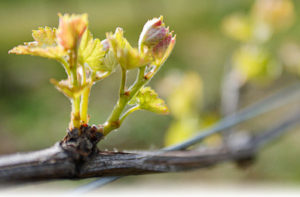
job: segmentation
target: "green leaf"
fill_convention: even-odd
[[[127,69],[132,69],[144,66],[149,63],[151,62],[152,58],[148,55],[143,54],[139,53],[138,49],[132,47],[128,41],[123,36],[123,31],[121,28],[117,28],[115,33],[113,34],[111,33],[107,34],[107,39],[109,42],[111,49],[113,52],[118,62],[124,69],[129,70]]]
[[[129,103],[131,105],[139,105],[140,108],[146,110],[156,113],[161,114],[168,114],[169,112],[169,110],[167,106],[163,100],[159,98],[157,93],[152,89],[149,87],[144,87],[146,88],[142,88],[135,97],[133,97]]]
[[[24,45],[20,45],[10,50],[9,53],[28,55],[39,56],[54,59],[58,59],[63,57],[67,53],[57,44],[56,39],[56,29],[54,28],[47,27],[43,28],[41,27],[37,30],[33,30],[32,32],[32,36],[35,40],[32,42],[25,42]]]
[[[103,65],[103,60],[106,52],[103,49],[103,47],[99,39],[93,39],[93,36],[89,30],[87,30],[83,35],[79,48],[79,54],[78,58],[81,65],[86,65],[86,64],[94,71],[111,71],[112,69],[107,67]]]
[[[57,45],[56,42],[56,30],[55,28],[51,29],[50,27],[41,28],[41,27],[37,30],[33,30],[32,32],[32,36],[36,42],[38,42],[40,46],[42,45],[53,46]]]
[[[103,69],[109,72],[111,72],[115,71],[116,67],[117,69],[118,63],[118,62],[116,58],[115,57],[114,53],[110,50],[106,53],[106,54],[103,60],[103,64],[102,65]]]
[[[92,84],[93,83],[88,83],[84,84],[79,87],[74,87],[71,85],[69,80],[64,80],[58,81],[54,79],[50,79],[50,82],[61,92],[66,96],[69,98],[75,98],[81,95],[81,94],[86,88],[91,86]]]

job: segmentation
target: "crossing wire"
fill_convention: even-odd
[[[217,123],[213,125],[213,126],[198,132],[199,134],[185,141],[175,145],[167,147],[162,149],[164,151],[168,151],[183,150],[195,144],[200,142],[207,137],[214,134],[230,128],[238,124],[255,117],[280,107],[294,100],[300,96],[300,83],[296,83],[280,90],[272,95],[265,98],[235,113],[224,118]],[[110,176],[95,180],[74,190],[74,193],[79,194],[83,194],[101,187],[120,178],[124,176]],[[287,125],[286,127],[280,129],[286,129]]]

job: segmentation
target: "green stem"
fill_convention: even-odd
[[[139,89],[143,87],[149,80],[150,79],[145,78],[145,71],[146,67],[143,67],[139,69],[138,77],[134,83],[130,88],[130,92],[131,98],[137,93]]]
[[[125,107],[128,102],[128,99],[126,97],[122,96],[123,97],[120,97],[111,114],[105,123],[104,122],[103,134],[106,135],[113,130],[119,128],[120,126],[120,122],[119,118]]]
[[[72,99],[72,107],[71,124],[71,128],[80,128],[80,97],[77,97]]]
[[[72,128],[79,128],[80,126],[80,97],[78,96],[71,99],[72,107],[71,119],[70,126]],[[69,53],[69,58],[70,58],[69,62],[71,73],[70,71],[71,80],[73,87],[77,87],[79,86],[77,78],[77,51],[75,50],[71,50]]]
[[[111,72],[105,72],[103,75],[99,76],[94,72],[91,74],[91,81],[95,82],[98,81],[99,81],[105,78],[111,74]]]
[[[86,87],[81,96],[80,111],[81,124],[87,124],[88,122],[88,107],[89,97],[91,89],[91,87]],[[83,70],[82,76],[82,80],[81,84],[82,86],[86,84],[87,82],[86,75],[86,71],[84,67],[82,65],[82,72]]]
[[[135,111],[139,110],[140,108],[140,106],[138,105],[135,106],[127,110],[120,118],[120,124],[122,124],[122,123],[127,116]]]
[[[124,116],[123,115],[120,121],[120,117],[124,109],[127,105],[127,104],[132,98],[149,80],[145,79],[144,75],[145,67],[142,67],[139,69],[139,73],[137,78],[133,85],[132,85],[126,95],[124,92],[125,92],[124,85],[124,78],[125,76],[123,72],[122,75],[122,79],[121,83],[119,100],[117,102],[111,114],[105,123],[104,122],[103,134],[106,135],[111,132],[111,131],[120,127],[120,125],[127,116],[128,114]]]
[[[104,124],[104,127],[103,132],[105,136],[107,134],[114,129],[118,128],[120,125],[120,123],[119,118],[125,107],[128,101],[128,95],[124,94],[125,93],[126,79],[127,75],[126,77],[127,72],[126,70],[122,68],[122,75],[120,88],[119,93],[119,98],[111,114],[107,120]]]
[[[63,66],[69,78],[71,76],[71,72],[70,67],[67,61],[63,58],[59,58],[58,60]]]
[[[121,73],[122,73],[121,83],[120,87],[120,91],[119,92],[120,96],[124,95],[126,83],[127,74],[127,70],[121,67],[122,71]]]
[[[80,113],[81,123],[83,124],[87,124],[88,122],[88,107],[89,97],[91,89],[91,87],[87,87],[83,92],[81,99],[80,109]]]

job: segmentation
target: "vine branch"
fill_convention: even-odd
[[[50,148],[44,150],[28,153],[10,155],[0,157],[0,182],[4,183],[23,182],[56,179],[71,179],[110,176],[131,175],[135,175],[151,173],[174,172],[186,170],[191,170],[197,168],[204,168],[218,164],[227,161],[232,161],[236,162],[240,165],[248,164],[263,145],[279,135],[292,126],[295,126],[300,123],[300,115],[299,113],[284,121],[275,127],[257,136],[251,137],[243,135],[237,135],[230,141],[230,145],[207,148],[203,147],[194,150],[172,151],[159,151],[145,152],[141,151],[133,152],[122,152],[100,151],[87,157],[79,159],[78,153],[67,150],[59,143]]]

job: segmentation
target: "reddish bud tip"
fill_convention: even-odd
[[[63,15],[59,14],[59,25],[57,33],[57,36],[59,44],[66,50],[74,48],[78,42],[87,28],[88,21],[87,18],[87,14],[77,15],[72,14],[74,15],[65,14]]]

